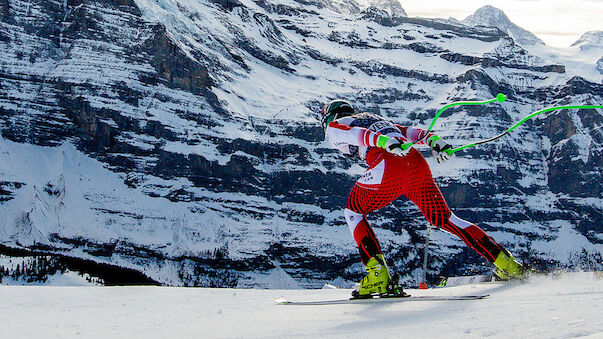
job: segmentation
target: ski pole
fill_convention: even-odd
[[[547,108],[531,113],[502,133],[491,138],[485,139],[455,148],[446,150],[444,152],[451,154],[464,149],[472,147],[498,139],[512,131],[520,125],[524,123],[528,120],[542,113],[558,110],[569,109],[590,109],[603,108],[603,105],[572,105],[568,106],[556,106]],[[401,148],[406,150],[418,142],[424,139],[431,131],[437,120],[444,111],[451,107],[461,105],[483,105],[495,102],[497,101],[502,103],[506,100],[506,96],[502,93],[498,93],[496,97],[492,99],[483,101],[460,101],[451,103],[446,105],[439,110],[434,117],[424,137],[416,141],[407,143],[401,145]]]
[[[492,99],[488,100],[480,101],[463,101],[453,102],[444,106],[437,112],[432,121],[424,137],[414,142],[405,143],[401,145],[401,148],[405,150],[409,148],[418,142],[424,139],[431,131],[437,120],[444,111],[454,106],[465,105],[483,105],[495,102],[497,101],[502,103],[506,100],[506,96],[502,93],[498,93],[496,97]]]
[[[429,250],[430,234],[433,227],[429,224],[427,226],[427,230],[425,243],[423,260],[423,264],[422,281],[420,284],[419,288],[422,289],[427,289],[426,278],[427,272],[428,256]]]
[[[577,106],[560,106],[552,107],[544,109],[534,112],[530,114],[524,118],[502,133],[491,138],[485,139],[479,141],[455,148],[446,150],[444,152],[451,154],[461,150],[498,139],[512,131],[520,125],[526,122],[526,121],[539,114],[556,110],[571,109],[590,109],[603,108],[603,105],[579,105]]]

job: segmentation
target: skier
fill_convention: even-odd
[[[414,142],[418,145],[429,145],[439,164],[453,157],[444,151],[452,148],[443,139],[422,129],[397,125],[377,115],[369,113],[356,114],[351,104],[343,100],[335,100],[326,104],[322,110],[322,125],[325,136],[331,146],[350,156],[366,161],[368,168],[351,190],[344,213],[346,221],[359,250],[362,262],[366,267],[367,274],[360,283],[359,289],[353,292],[354,297],[369,297],[375,294],[385,296],[404,292],[397,284],[397,279],[391,276],[376,236],[367,220],[366,215],[386,206],[402,195],[414,202],[428,221],[434,225],[457,236],[496,267],[495,274],[501,279],[520,278],[524,271],[523,266],[507,251],[477,226],[456,216],[450,209],[433,179],[429,166],[420,152],[411,147],[405,151],[400,144],[407,142]]]

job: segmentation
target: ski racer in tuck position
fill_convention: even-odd
[[[350,156],[356,157],[366,162],[368,168],[351,190],[344,213],[347,224],[357,244],[362,263],[366,266],[367,275],[361,280],[358,290],[353,291],[353,297],[360,298],[376,295],[385,296],[403,295],[402,290],[397,281],[397,276],[391,276],[376,236],[366,218],[368,213],[381,209],[403,195],[413,202],[431,224],[457,236],[474,250],[495,266],[495,274],[501,279],[520,278],[524,272],[524,268],[512,255],[477,226],[456,216],[448,206],[433,178],[429,166],[420,152],[411,147],[406,150],[401,149],[401,143],[410,142],[431,147],[439,164],[447,160],[452,156],[444,151],[452,147],[439,137],[422,129],[397,125],[377,115],[369,113],[355,113],[353,107],[345,100],[335,100],[326,104],[322,110],[322,125],[326,139],[332,147]]]

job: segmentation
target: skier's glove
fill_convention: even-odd
[[[427,140],[427,144],[432,148],[433,155],[436,159],[438,163],[442,163],[456,156],[453,153],[444,152],[447,150],[452,149],[452,146],[447,143],[439,137],[434,135]]]
[[[399,140],[395,138],[391,138],[380,134],[377,145],[378,146],[384,149],[388,152],[398,156],[403,156],[407,155],[411,148],[405,149],[401,147],[402,145]]]

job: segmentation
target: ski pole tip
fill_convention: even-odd
[[[503,102],[506,100],[506,96],[502,93],[498,93],[496,99],[497,101],[502,103]]]

